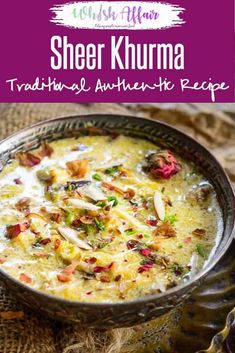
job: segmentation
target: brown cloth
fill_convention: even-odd
[[[226,105],[222,106],[203,104],[130,104],[31,104],[0,104],[0,140],[16,131],[40,121],[52,118],[79,114],[108,113],[133,115],[162,120],[176,126],[195,138],[214,152],[229,173],[231,179],[235,181],[235,121],[229,111],[234,110],[234,105]],[[101,332],[90,330],[83,330],[76,325],[58,324],[46,319],[37,317],[25,311],[6,289],[0,287],[0,353],[97,353],[137,353],[134,348],[126,347],[125,343],[133,333],[133,329],[118,329]],[[221,108],[229,112],[224,113]]]

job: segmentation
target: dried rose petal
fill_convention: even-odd
[[[94,267],[94,273],[106,272],[110,270],[114,263],[113,262],[108,265],[106,266],[98,266]]]
[[[114,281],[119,282],[120,281],[122,276],[121,275],[120,273],[119,275],[117,275],[114,279]]]
[[[60,213],[56,213],[56,212],[54,213],[49,213],[49,216],[50,220],[55,222],[60,223],[61,219],[62,219],[62,215]]]
[[[147,271],[151,269],[154,265],[153,263],[151,263],[143,265],[138,268],[138,273],[142,273]]]
[[[172,176],[176,174],[181,170],[181,166],[179,162],[177,161],[175,157],[170,151],[166,150],[162,150],[160,151],[152,154],[147,157],[147,162],[148,164],[146,169],[156,178],[160,178],[167,179],[171,178]]]
[[[140,249],[139,251],[141,255],[148,257],[152,255],[151,251],[149,249],[145,248],[146,249]]]
[[[193,230],[192,234],[199,237],[202,237],[206,235],[206,231],[207,230],[198,228],[194,230]]]
[[[157,226],[158,221],[155,219],[148,219],[146,223],[151,226]]]
[[[43,142],[41,148],[40,152],[39,150],[39,155],[42,157],[51,157],[51,156],[54,151],[52,147],[46,142]]]
[[[41,160],[40,158],[29,152],[19,152],[21,153],[17,153],[16,157],[18,158],[20,165],[27,167],[33,167],[39,164],[40,164]]]

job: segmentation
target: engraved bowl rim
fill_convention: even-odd
[[[220,251],[208,265],[197,273],[193,278],[170,289],[165,292],[143,296],[137,299],[113,302],[89,302],[66,299],[61,297],[46,293],[28,286],[7,273],[7,272],[0,268],[0,273],[10,281],[15,284],[36,296],[42,297],[56,303],[62,303],[66,304],[70,307],[81,307],[79,306],[101,309],[105,309],[118,307],[123,308],[138,304],[150,303],[165,298],[167,304],[167,298],[170,300],[174,295],[177,296],[186,292],[195,284],[196,287],[204,277],[210,272],[223,256],[230,246],[233,240],[233,234],[235,219],[235,196],[231,182],[227,174],[215,156],[208,149],[193,138],[179,129],[165,122],[148,118],[136,117],[131,115],[119,114],[102,114],[99,113],[95,114],[78,114],[50,119],[44,120],[25,128],[19,130],[0,141],[0,154],[4,150],[2,146],[22,134],[27,133],[39,127],[71,120],[98,120],[101,118],[107,119],[112,118],[123,118],[134,121],[138,124],[141,123],[155,124],[166,128],[169,132],[172,131],[179,136],[189,141],[202,150],[213,160],[213,162],[223,175],[223,178],[226,183],[230,193],[233,198],[233,204],[231,208],[232,212],[232,228],[226,243]]]

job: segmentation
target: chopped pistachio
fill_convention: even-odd
[[[113,166],[115,167],[112,167],[105,169],[105,173],[112,176],[116,174],[118,172],[119,168],[118,166]]]
[[[207,258],[207,253],[203,245],[201,244],[197,244],[196,247],[197,252],[200,256],[204,258],[204,259]]]
[[[98,229],[102,231],[103,229],[104,231],[105,227],[102,221],[101,221],[96,218],[95,219],[95,223]]]
[[[96,203],[96,206],[101,207],[102,207],[102,208],[106,206],[106,202],[102,201],[100,201]]]
[[[113,196],[109,196],[107,197],[108,201],[113,203],[113,206],[117,206],[118,205],[118,201],[117,197]]]
[[[128,235],[132,235],[136,233],[137,232],[133,229],[132,228],[125,230],[125,233]]]
[[[164,218],[164,222],[166,222],[167,224],[167,222],[171,224],[172,225],[174,225],[177,220],[176,216],[174,215],[166,215]]]
[[[94,180],[101,181],[102,180],[101,176],[97,173],[96,173],[92,175],[92,177]]]
[[[74,220],[74,215],[71,211],[67,210],[65,212],[64,222],[65,220],[66,225],[71,225],[71,224]]]

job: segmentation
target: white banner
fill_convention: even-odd
[[[158,2],[123,1],[91,1],[85,2],[76,2],[63,4],[54,6],[50,9],[53,13],[53,17],[50,21],[56,24],[79,29],[126,29],[135,30],[158,29],[164,29],[172,27],[180,26],[186,22],[179,16],[186,10],[178,5],[175,5]]]

